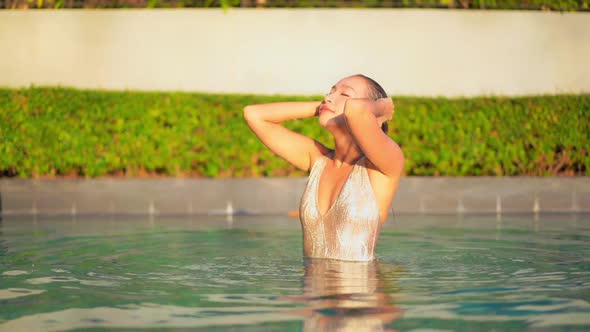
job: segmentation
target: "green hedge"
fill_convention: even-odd
[[[264,147],[247,126],[242,116],[242,109],[247,104],[294,100],[320,100],[322,96],[279,96],[223,95],[193,93],[121,92],[31,87],[24,90],[0,89],[0,175],[21,177],[70,176],[96,177],[105,175],[138,176],[160,175],[222,177],[281,176],[305,176],[304,172],[298,171]],[[498,97],[449,99],[437,98],[394,97],[396,112],[391,123],[390,135],[403,147],[406,158],[406,175],[590,175],[590,95],[560,95],[514,98]],[[287,127],[315,138],[329,146],[333,144],[327,131],[319,126],[315,118],[286,122]]]
[[[358,8],[384,8],[391,7],[414,8],[449,8],[472,9],[518,9],[541,10],[570,11],[586,11],[590,9],[590,0],[395,0],[391,1],[377,0],[302,0],[295,1],[289,0],[267,0],[263,1],[251,0],[120,0],[116,1],[108,0],[79,0],[75,1],[53,0],[16,0],[6,1],[0,0],[0,8],[50,8],[54,9],[65,8],[176,8],[199,7],[222,7],[226,9],[232,7],[264,7],[268,8],[277,7],[312,8],[312,7],[339,8],[353,7]]]

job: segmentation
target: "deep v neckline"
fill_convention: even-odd
[[[317,179],[316,194],[315,192],[316,208],[318,213],[321,218],[323,218],[328,215],[333,208],[339,202],[343,192],[356,168],[360,160],[364,158],[364,156],[360,157],[353,165],[351,171],[350,171],[335,200],[334,201],[325,213],[322,213],[319,204],[319,189],[322,176],[327,162],[330,158],[324,155],[320,158],[324,158],[322,168],[321,166],[320,172]]]

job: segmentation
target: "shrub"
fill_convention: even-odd
[[[31,87],[24,89],[0,89],[0,172],[3,176],[34,177],[77,176],[92,177],[105,176],[195,176],[218,177],[305,176],[304,172],[297,170],[268,150],[248,128],[242,116],[244,105],[291,100],[321,100],[322,96],[269,96],[163,92],[95,91],[56,87]],[[590,95],[559,95],[515,98],[498,97],[445,99],[438,98],[393,97],[397,112],[390,124],[390,136],[402,146],[406,158],[405,173],[409,175],[438,175],[455,176],[478,175],[590,175]],[[286,127],[317,139],[330,147],[333,143],[328,132],[319,126],[316,118],[285,122]]]

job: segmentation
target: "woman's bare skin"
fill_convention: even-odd
[[[332,150],[312,138],[292,131],[281,125],[283,121],[317,116],[319,124],[332,134],[334,141],[334,153],[326,165],[320,179],[318,197],[319,210],[324,213],[334,204],[356,161],[365,155],[368,174],[379,208],[381,225],[387,218],[390,204],[395,194],[403,171],[404,157],[399,145],[381,130],[381,124],[393,117],[394,107],[391,98],[382,98],[375,101],[368,98],[369,88],[365,79],[359,76],[349,76],[336,83],[322,101],[302,102],[286,102],[252,105],[244,107],[244,117],[252,130],[269,149],[299,169],[309,172],[317,158],[328,155]]]

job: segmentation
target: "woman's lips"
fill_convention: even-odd
[[[322,106],[319,111],[321,112],[324,111],[328,111],[333,113],[335,112],[326,106]]]

